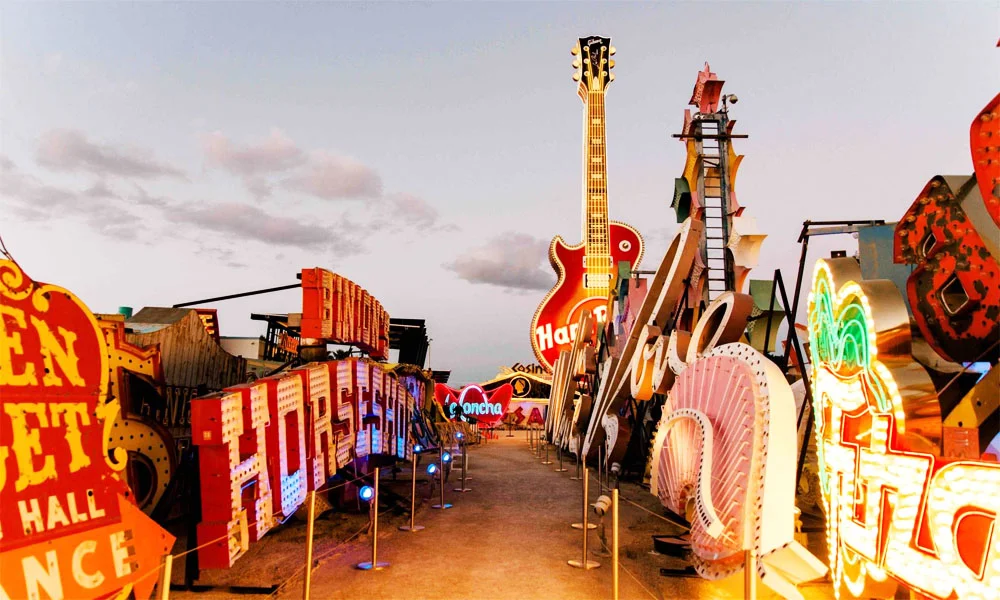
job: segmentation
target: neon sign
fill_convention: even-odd
[[[175,539],[148,518],[136,505],[123,473],[127,465],[127,451],[110,443],[110,434],[120,412],[119,400],[108,395],[112,375],[123,357],[138,356],[142,352],[113,336],[106,337],[94,315],[71,292],[57,286],[31,281],[14,262],[0,259],[0,500],[0,598],[92,598],[132,592],[138,598],[148,598],[157,579],[148,575],[156,570]]]
[[[941,409],[930,375],[911,356],[909,319],[901,295],[890,281],[862,281],[856,260],[845,258],[818,261],[809,300],[809,332],[818,457],[827,521],[827,533],[836,595],[857,598],[892,598],[898,582],[930,598],[1000,598],[1000,464],[958,460],[951,462],[941,458]]]
[[[355,283],[339,275],[320,268],[302,269],[303,310],[301,324],[301,337],[326,341],[332,343],[357,345],[375,359],[384,359],[388,357],[388,347],[389,315],[380,302]]]
[[[460,407],[463,415],[473,417],[482,422],[489,424],[498,422],[505,416],[513,394],[513,386],[508,382],[489,392],[484,391],[482,387],[478,385],[465,386],[461,391],[455,390],[439,382],[435,387],[435,399],[442,405],[448,418],[456,418]]]
[[[199,568],[228,568],[270,529],[296,511],[305,500],[307,491],[320,489],[342,466],[373,454],[390,455],[403,459],[409,458],[409,426],[416,401],[406,386],[399,383],[396,375],[383,370],[382,366],[363,358],[309,364],[283,374],[232,387],[192,401],[192,440],[199,448],[202,518],[198,526],[198,545],[217,540],[199,551]]]

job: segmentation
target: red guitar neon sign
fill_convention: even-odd
[[[584,104],[584,223],[582,244],[568,246],[558,234],[550,243],[549,260],[558,277],[556,285],[549,291],[536,311],[531,324],[532,345],[539,363],[550,372],[561,351],[568,349],[577,334],[576,324],[584,311],[592,311],[596,322],[606,321],[606,300],[619,262],[628,261],[634,268],[641,259],[643,252],[642,236],[628,224],[608,221],[606,172],[604,99],[607,86],[615,78],[611,71],[615,60],[608,58],[615,53],[610,38],[592,36],[579,39],[579,44],[573,49],[575,73],[573,79],[579,81],[578,93]]]

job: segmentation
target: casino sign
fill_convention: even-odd
[[[109,436],[121,410],[119,399],[109,394],[109,383],[117,365],[142,352],[113,336],[106,338],[93,313],[69,291],[58,286],[32,281],[13,260],[0,259],[0,534],[0,598],[95,598],[112,596],[148,599],[156,582],[162,558],[171,548],[175,539],[139,510],[123,475],[127,465],[127,452],[121,448],[109,448]]]

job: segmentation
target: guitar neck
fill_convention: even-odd
[[[609,242],[608,203],[607,199],[604,91],[587,90],[581,85],[580,95],[584,102],[584,203],[583,234],[588,274],[592,275],[594,280],[604,280],[602,287],[606,292],[612,271]]]

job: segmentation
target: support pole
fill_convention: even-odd
[[[619,490],[616,488],[612,490],[612,562],[613,566],[612,579],[613,591],[612,600],[619,600],[619,497]]]
[[[403,525],[399,526],[399,529],[405,531],[416,532],[424,529],[425,527],[421,525],[415,525],[415,507],[416,485],[418,454],[411,449],[412,458],[411,465],[412,482],[411,485],[411,501],[410,520],[409,525]]]
[[[313,554],[315,507],[315,491],[308,492],[308,516],[306,538],[306,556],[305,575],[303,593],[303,600],[310,600],[311,590],[311,582]]]
[[[382,570],[390,565],[386,562],[378,562],[377,557],[378,521],[379,483],[380,477],[380,467],[374,468],[374,495],[371,502],[372,535],[372,560],[369,562],[358,563],[357,568],[363,570]]]
[[[452,504],[446,503],[445,500],[445,493],[444,488],[446,480],[444,475],[445,469],[443,458],[443,446],[439,445],[439,467],[438,471],[440,480],[440,499],[438,504],[432,505],[432,508],[444,510],[452,508]]]
[[[756,600],[757,596],[756,589],[756,559],[753,550],[744,550],[744,600]]]
[[[467,460],[468,462],[468,456],[467,454],[468,450],[467,443],[464,438],[461,440],[462,452],[462,463],[461,467],[462,473],[460,480],[461,480],[461,487],[452,489],[453,491],[463,493],[471,491],[473,490],[467,487],[466,483],[468,467]]]
[[[544,443],[545,445],[545,460],[540,464],[545,465],[549,465],[553,464],[549,457],[549,449],[550,445],[546,439]]]
[[[589,502],[588,469],[584,466],[583,473],[583,495],[582,512],[583,520],[582,525],[583,533],[582,560],[571,560],[567,561],[570,566],[587,570],[596,568],[600,566],[599,562],[588,559],[588,545],[589,529],[588,516]]]
[[[566,472],[568,469],[564,467],[562,453],[560,444],[557,448],[557,453],[559,468],[554,470],[557,472]]]
[[[160,584],[160,589],[159,600],[169,600],[170,584],[172,576],[172,570],[173,556],[169,554],[164,557],[162,577]]]

